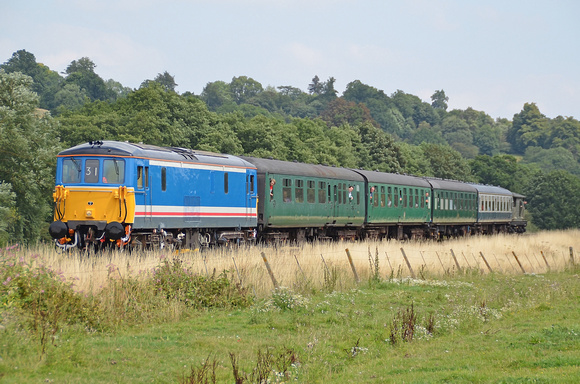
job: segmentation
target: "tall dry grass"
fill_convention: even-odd
[[[381,278],[410,276],[411,272],[403,256],[404,252],[414,273],[417,278],[436,278],[468,271],[472,273],[489,273],[490,269],[495,273],[513,274],[534,273],[563,270],[570,262],[570,251],[572,247],[576,263],[580,262],[575,252],[580,248],[580,230],[568,230],[519,235],[480,236],[436,242],[429,241],[411,242],[389,241],[325,242],[312,244],[221,248],[201,251],[180,251],[161,250],[142,253],[116,252],[106,252],[96,255],[77,252],[62,253],[50,246],[19,249],[20,257],[31,263],[42,263],[63,273],[66,278],[73,280],[77,291],[96,292],[105,286],[108,280],[149,274],[166,258],[179,257],[186,266],[203,275],[209,275],[227,270],[233,278],[246,286],[251,286],[258,298],[268,295],[274,286],[262,256],[263,252],[279,286],[305,290],[314,289],[347,289],[356,286],[354,275],[345,250],[349,249],[355,269],[361,282],[376,276]]]

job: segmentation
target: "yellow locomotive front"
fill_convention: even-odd
[[[134,188],[127,186],[128,176],[126,172],[126,161],[122,158],[103,155],[99,153],[67,154],[63,155],[64,151],[59,156],[57,163],[56,185],[53,197],[55,206],[54,219],[49,228],[49,232],[59,247],[65,250],[72,247],[85,248],[91,245],[115,245],[121,247],[127,244],[130,240],[130,236],[135,214],[135,203]]]

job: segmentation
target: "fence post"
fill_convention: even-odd
[[[514,257],[521,269],[524,274],[526,273],[526,272],[514,251],[512,251],[512,253]]]
[[[450,251],[455,263],[458,270],[459,271],[461,271],[461,268],[455,255],[453,249],[450,249]]]
[[[485,258],[483,253],[481,251],[480,254],[486,265],[490,272],[493,273],[493,271],[489,264]]]
[[[551,270],[550,265],[548,263],[543,251],[541,251],[541,253],[542,257],[545,262],[545,263],[547,267],[549,272]]]
[[[570,255],[570,261],[571,265],[575,266],[574,252],[573,247],[569,247]]]
[[[303,277],[305,283],[307,283],[307,279],[301,267],[296,255],[294,255],[296,261],[299,269]]]
[[[414,279],[416,278],[415,274],[407,257],[403,248],[400,248],[401,251],[408,267],[410,271],[412,278]]]
[[[349,262],[355,278],[355,282],[360,283],[360,280],[355,268],[350,252],[348,248],[346,249],[345,249],[348,259]]]
[[[264,252],[261,252],[261,255],[264,262],[266,266],[268,272],[271,278],[273,284],[276,289],[279,288],[278,282],[277,281],[272,271],[268,261]]]

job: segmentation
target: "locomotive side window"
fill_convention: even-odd
[[[103,176],[102,181],[105,183],[111,183],[118,184],[124,182],[124,174],[125,164],[124,160],[111,159],[113,160],[104,160],[103,165]]]
[[[167,180],[166,171],[166,167],[162,167],[161,170],[161,187],[162,191],[166,191],[167,187]]]
[[[81,166],[80,161],[73,158],[69,159],[65,159],[63,162],[63,166],[62,183],[79,183],[81,178]]]
[[[224,172],[224,194],[228,194],[229,190],[229,176],[228,172]]]
[[[85,165],[85,182],[88,183],[98,183],[99,179],[99,160],[96,160],[92,159],[90,160],[86,160]]]
[[[138,166],[137,169],[137,186],[139,189],[143,189],[143,181],[144,177],[143,166]]]

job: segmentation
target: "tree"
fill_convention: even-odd
[[[519,113],[514,115],[512,126],[507,134],[507,139],[517,153],[523,154],[528,146],[538,146],[543,147],[549,135],[549,121],[539,110],[535,103],[525,103],[523,110]]]
[[[539,173],[530,183],[525,193],[528,200],[527,210],[532,214],[534,224],[539,228],[548,230],[559,229],[578,228],[580,225],[580,178],[560,169],[549,173]]]
[[[72,61],[65,71],[67,75],[65,79],[65,84],[76,84],[89,95],[90,100],[113,100],[116,95],[109,91],[103,79],[94,72],[96,65],[87,57],[80,58],[82,59]]]
[[[314,95],[319,95],[323,93],[324,87],[324,83],[322,83],[317,75],[315,75],[315,76],[312,80],[312,81],[308,86],[308,90],[309,94]]]
[[[515,157],[510,155],[499,155],[491,157],[487,155],[480,155],[469,162],[470,167],[476,181],[480,183],[485,184],[501,186],[513,192],[522,194],[529,184],[531,179],[538,172],[528,165],[519,163]]]
[[[56,154],[60,147],[55,135],[55,125],[51,116],[36,109],[39,97],[31,90],[33,82],[31,77],[15,72],[8,74],[0,69],[0,141],[0,183],[5,184],[2,191],[4,208],[14,209],[10,215],[11,221],[6,231],[10,234],[10,242],[25,242],[32,243],[47,235],[46,231],[52,212],[50,199],[54,185],[53,171],[56,163]],[[14,192],[14,204],[11,208],[11,192]],[[11,191],[6,185],[11,185]]]
[[[17,219],[17,215],[15,207],[16,205],[16,196],[14,192],[13,193],[11,183],[0,182],[0,247],[4,248],[9,242],[11,237],[11,233],[10,229],[13,228]]]
[[[246,103],[253,97],[264,91],[263,90],[263,86],[258,82],[253,79],[246,76],[233,77],[230,84],[230,88],[233,99],[237,104]]]
[[[37,63],[34,55],[24,50],[19,50],[13,54],[9,60],[0,67],[8,73],[19,72],[29,76],[33,79],[33,83],[31,87],[32,91],[38,94],[39,98],[39,107],[45,109],[54,110],[59,105],[55,104],[54,97],[60,88],[63,78],[56,72],[51,70],[41,63]]]
[[[214,81],[206,84],[200,96],[201,98],[206,104],[210,110],[215,110],[223,105],[233,103],[233,97],[230,86],[226,83],[222,81]]]
[[[446,93],[442,90],[438,90],[434,92],[434,93],[431,97],[432,102],[431,105],[434,109],[438,109],[446,111],[448,107],[447,103],[450,99],[444,94]]]
[[[142,82],[140,88],[148,87],[152,81],[160,85],[166,92],[170,91],[174,92],[177,85],[175,81],[174,76],[170,75],[166,70],[163,74],[159,73],[154,80],[146,80]]]
[[[469,167],[467,163],[458,152],[447,145],[430,144],[424,143],[419,146],[423,151],[423,155],[429,163],[433,172],[432,176],[445,179],[452,179],[464,181],[471,181],[472,179]]]

